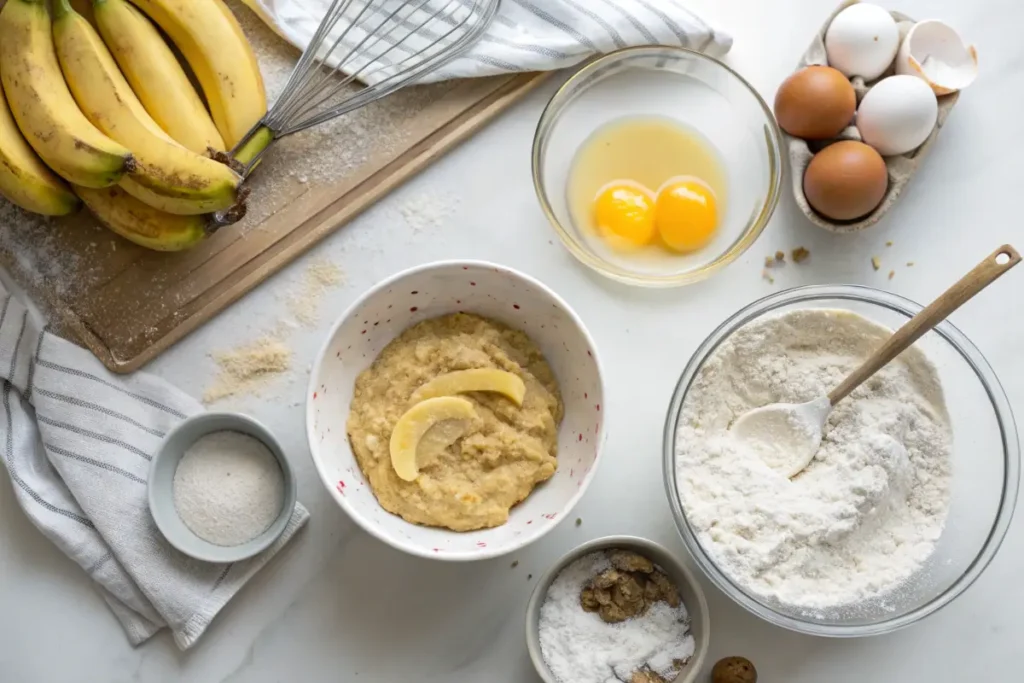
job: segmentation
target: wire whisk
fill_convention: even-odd
[[[260,122],[238,144],[231,153],[243,166],[245,176],[252,170],[273,140],[328,121],[386,96],[442,67],[467,49],[483,34],[496,14],[501,0],[333,0],[312,39],[300,58],[280,96]]]

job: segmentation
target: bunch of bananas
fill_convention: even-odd
[[[26,210],[50,216],[68,215],[84,203],[109,229],[142,246],[167,252],[186,249],[204,238],[213,224],[211,213],[223,217],[239,214],[242,178],[226,162],[225,151],[233,148],[266,113],[266,94],[256,58],[235,17],[220,0],[91,0],[92,22],[74,10],[69,0],[28,0],[7,0],[0,14],[0,194]],[[208,111],[181,64],[152,21],[170,37],[197,78],[209,107]]]

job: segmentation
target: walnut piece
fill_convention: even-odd
[[[597,612],[601,619],[608,623],[618,623],[645,614],[655,602],[663,601],[674,608],[682,604],[676,587],[649,559],[633,552],[617,550],[608,552],[608,558],[613,567],[593,577],[581,590],[580,603],[585,612]]]
[[[634,552],[618,550],[609,553],[609,560],[614,568],[624,572],[635,572],[652,573],[654,570],[654,565],[650,560]]]
[[[732,656],[718,661],[714,666],[712,672],[712,683],[757,683],[757,673],[753,663],[744,657]]]

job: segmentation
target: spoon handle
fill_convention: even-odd
[[[827,395],[833,406],[910,346],[923,335],[945,319],[963,304],[1021,261],[1021,256],[1013,247],[1007,244],[996,250],[966,275],[901,327],[879,348]]]

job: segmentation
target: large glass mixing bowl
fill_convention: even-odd
[[[688,284],[708,277],[739,257],[761,234],[778,203],[783,172],[782,137],[771,110],[755,89],[734,70],[714,58],[683,48],[656,46],[623,49],[596,59],[579,70],[554,95],[540,118],[533,144],[532,166],[535,189],[544,213],[567,249],[581,262],[607,277],[629,284],[651,287],[668,287]],[[589,227],[575,224],[566,191],[577,152],[596,131],[615,121],[636,117],[666,118],[699,132],[720,155],[728,187],[727,200],[720,208],[722,218],[712,242],[698,251],[651,263],[609,250]]]
[[[740,310],[716,329],[697,350],[682,373],[669,407],[664,434],[664,473],[668,497],[676,525],[688,550],[715,585],[747,610],[776,625],[807,634],[837,637],[857,637],[886,633],[908,625],[936,612],[966,590],[983,572],[997,552],[1011,521],[1018,491],[1020,460],[1018,437],[1009,402],[995,374],[978,349],[952,323],[944,322],[916,342],[935,366],[943,387],[953,432],[951,504],[945,528],[932,556],[915,576],[895,590],[868,601],[831,610],[805,610],[785,605],[747,590],[722,571],[702,545],[687,517],[678,492],[675,449],[677,427],[681,409],[693,381],[710,354],[739,328],[755,320],[803,308],[847,309],[895,330],[923,308],[918,304],[893,294],[861,286],[829,285],[799,287],[768,296]]]

